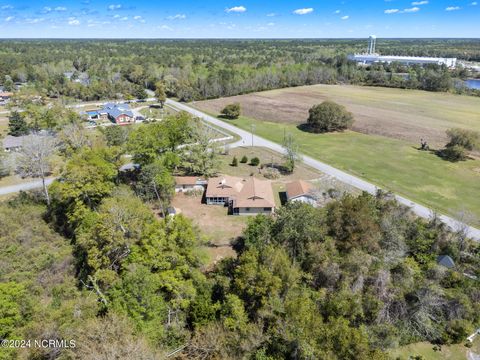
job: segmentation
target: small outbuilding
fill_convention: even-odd
[[[26,136],[22,136],[14,137],[16,136],[7,135],[3,140],[3,147],[4,151],[8,152],[15,151],[19,150],[23,145],[27,137]]]
[[[178,176],[174,178],[175,180],[175,192],[179,192],[200,191],[204,191],[208,181],[203,178],[199,177],[191,176]]]
[[[438,265],[451,269],[455,267],[455,264],[453,260],[450,256],[446,255],[441,255],[437,257],[437,261]]]
[[[287,200],[292,202],[297,201],[309,204],[316,207],[317,202],[312,192],[312,185],[302,180],[298,180],[287,184],[286,189]]]
[[[176,209],[173,207],[167,207],[166,213],[168,217],[175,217],[173,216],[177,215],[177,213]]]

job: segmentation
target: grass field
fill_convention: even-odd
[[[438,146],[443,146],[446,140],[445,131],[452,127],[460,127],[480,131],[480,98],[443,93],[376,87],[367,87],[340,85],[316,85],[275,90],[232,97],[205,101],[195,103],[199,108],[211,113],[217,114],[227,104],[234,102],[241,102],[243,114],[248,117],[272,122],[298,124],[305,122],[308,116],[308,110],[312,105],[320,103],[325,100],[332,100],[346,106],[355,116],[355,122],[353,130],[366,134],[374,134],[407,141],[413,143],[419,143],[420,138],[426,138],[431,145]]]
[[[317,85],[277,90],[195,103],[196,108],[217,115],[224,105],[236,101],[241,103],[244,116],[229,122],[249,132],[253,123],[256,134],[281,144],[285,133],[292,133],[299,144],[301,152],[408,198],[438,211],[458,218],[459,214],[468,214],[463,220],[480,227],[480,159],[456,163],[444,161],[432,153],[416,150],[420,137],[426,138],[431,145],[436,144],[440,146],[445,143],[445,130],[452,127],[462,127],[480,131],[480,98],[448,94],[385,88]],[[343,104],[355,114],[356,124],[354,130],[342,133],[312,134],[300,130],[296,127],[305,121],[310,106],[328,98]]]
[[[446,214],[458,217],[460,213],[471,213],[474,218],[466,220],[473,225],[480,226],[480,160],[472,160],[456,163],[446,162],[432,153],[417,150],[414,145],[402,141],[374,135],[367,135],[351,131],[342,133],[320,134],[313,134],[300,131],[294,124],[274,123],[242,117],[229,122],[243,129],[248,130],[255,124],[255,134],[281,144],[285,133],[292,133],[299,145],[302,153],[318,159],[354,175],[361,177],[381,187],[395,192]]]
[[[427,342],[423,342],[401,347],[397,349],[390,351],[390,355],[392,359],[409,360],[409,356],[416,356],[420,355],[425,360],[470,360],[475,358],[467,358],[467,351],[472,351],[477,354],[480,354],[480,339],[477,338],[474,342],[473,347],[470,349],[466,348],[463,344],[459,344],[441,347],[441,351],[435,351],[433,345]]]

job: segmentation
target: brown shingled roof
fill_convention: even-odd
[[[201,178],[193,176],[177,176],[175,177],[174,177],[176,186],[177,185],[196,185],[198,181],[206,181],[202,178]]]
[[[269,207],[274,208],[275,204],[274,197],[270,181],[264,181],[251,177],[244,183],[242,188],[239,194],[235,197],[234,202],[234,207],[241,207],[243,208],[248,207],[252,208],[265,207]]]
[[[286,186],[286,190],[288,199],[293,198],[304,195],[308,195],[312,188],[312,186],[308,183],[302,180],[298,180],[287,184]]]
[[[225,175],[219,177],[209,178],[207,188],[206,197],[227,197],[231,198],[235,196],[239,193],[243,186],[244,180],[240,178],[232,176]]]

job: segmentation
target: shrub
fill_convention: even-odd
[[[251,159],[250,164],[252,166],[258,166],[260,163],[260,159],[257,157],[255,157]]]
[[[280,178],[280,171],[276,168],[270,167],[265,170],[264,175],[265,178],[273,180],[276,179]]]
[[[238,165],[238,161],[236,157],[237,156],[234,156],[231,164],[232,166],[237,167]]]
[[[475,131],[468,130],[464,129],[454,128],[446,131],[446,133],[449,138],[449,143],[445,146],[448,148],[456,146],[460,146],[467,150],[471,151],[480,147],[480,133]]]
[[[221,112],[221,114],[225,117],[229,119],[236,119],[240,116],[241,112],[241,108],[239,103],[233,103],[235,104],[230,104],[225,107]]]
[[[240,162],[246,164],[248,161],[247,155],[246,157],[245,155],[241,158]]]
[[[343,106],[331,101],[326,101],[318,105],[313,106],[309,111],[309,117],[307,121],[308,126],[313,132],[318,133],[337,131],[349,128],[354,122],[353,115]]]
[[[453,146],[450,146],[440,151],[440,156],[445,159],[451,161],[462,161],[467,159],[467,152],[465,148],[461,146],[457,145]]]

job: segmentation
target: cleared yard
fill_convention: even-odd
[[[329,99],[346,106],[355,116],[355,122],[353,130],[366,134],[374,134],[396,139],[405,140],[411,143],[417,144],[421,138],[425,138],[433,146],[443,146],[446,140],[445,131],[449,128],[458,127],[480,131],[480,98],[476,97],[422,91],[375,87],[367,87],[340,85],[315,85],[293,88],[282,89],[199,102],[194,103],[197,108],[213,114],[218,114],[227,103],[239,102],[242,106],[242,112],[247,117],[272,122],[294,124],[298,125],[305,122],[308,116],[308,110],[311,106]]]
[[[173,200],[172,205],[185,216],[191,219],[196,227],[206,236],[209,246],[205,247],[210,259],[210,263],[216,262],[227,256],[235,256],[235,253],[230,244],[234,239],[241,235],[247,223],[247,217],[235,216],[227,216],[227,207],[208,205],[201,203],[203,197],[199,196],[186,195],[182,193],[177,193]]]
[[[258,167],[252,166],[248,164],[253,157],[259,157],[261,165],[262,164],[270,165],[272,162],[278,166],[284,162],[281,155],[268,149],[260,147],[244,147],[239,147],[230,150],[228,155],[220,155],[220,163],[219,172],[222,173],[240,177],[247,177],[253,174],[257,178],[265,180],[264,174],[265,170],[259,170]],[[288,182],[301,179],[308,180],[319,178],[322,174],[322,173],[300,163],[298,163],[293,174],[282,175],[278,180]],[[231,166],[234,155],[238,161],[238,167]],[[239,163],[244,155],[249,159],[247,164]]]

